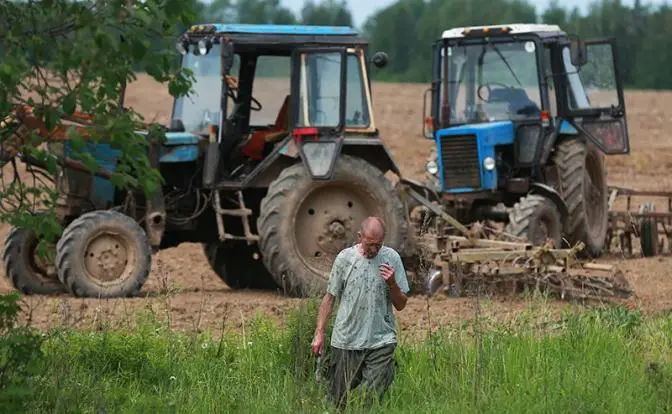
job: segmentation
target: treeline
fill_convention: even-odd
[[[586,14],[581,14],[578,8],[567,9],[556,0],[545,10],[539,10],[532,4],[523,0],[400,0],[369,17],[359,30],[371,41],[372,50],[385,50],[389,55],[391,64],[383,71],[377,71],[377,80],[417,82],[430,82],[431,45],[445,29],[469,25],[517,23],[540,23],[559,24],[565,31],[586,38],[613,36],[617,39],[620,57],[619,66],[627,87],[642,88],[672,89],[672,48],[668,47],[672,34],[672,7],[666,5],[656,6],[637,0],[631,7],[618,0],[591,0]],[[230,22],[286,24],[353,25],[353,16],[344,0],[308,0],[298,14],[283,6],[280,0],[215,0],[208,5],[192,0],[199,16],[199,22]]]
[[[632,6],[623,4],[620,0],[589,0],[588,12],[582,15],[577,8],[567,9],[556,0],[545,10],[539,10],[526,0],[399,0],[394,4],[379,10],[365,21],[359,29],[370,41],[372,51],[382,50],[388,53],[391,62],[384,71],[376,71],[376,80],[418,82],[430,82],[431,44],[448,28],[463,26],[514,23],[542,23],[559,24],[566,32],[586,38],[612,36],[616,38],[619,46],[619,67],[626,85],[632,88],[672,89],[672,48],[668,47],[672,33],[672,7],[665,5],[656,6],[637,0]],[[306,0],[302,9],[297,13],[282,5],[281,0],[214,0],[207,4],[199,0],[184,0],[181,4],[192,7],[194,19],[177,30],[186,30],[187,24],[224,22],[270,24],[353,25],[353,15],[345,0]],[[6,2],[0,1],[0,33],[7,32],[14,24],[29,24],[12,18],[4,8],[9,4],[30,4],[18,1]],[[0,53],[3,48],[3,36],[0,35]]]

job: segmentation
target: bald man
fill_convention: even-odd
[[[372,402],[371,396],[382,397],[394,379],[395,363],[394,354],[397,342],[396,322],[392,307],[400,311],[406,306],[409,289],[406,273],[399,254],[393,249],[383,245],[385,227],[381,218],[369,217],[362,224],[358,235],[358,244],[341,251],[334,261],[326,293],[320,306],[312,349],[315,354],[324,354],[324,329],[337,298],[339,303],[331,340],[330,362],[328,367],[331,397],[340,408],[344,406],[348,392],[362,383],[367,390],[368,404]]]

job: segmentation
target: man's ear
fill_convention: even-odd
[[[357,241],[360,242],[362,241],[362,233],[358,231],[356,234],[357,238]]]

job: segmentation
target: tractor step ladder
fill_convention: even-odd
[[[219,236],[220,241],[233,240],[245,240],[249,246],[259,241],[259,236],[251,233],[250,217],[253,213],[251,209],[247,208],[244,201],[243,195],[241,190],[236,191],[238,206],[236,209],[224,209],[221,205],[221,190],[214,189],[213,209],[215,210]],[[239,217],[241,218],[244,231],[244,236],[237,236],[226,232],[223,217],[225,216]]]

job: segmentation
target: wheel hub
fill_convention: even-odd
[[[90,242],[86,251],[86,267],[91,276],[102,281],[111,281],[121,278],[128,263],[127,252],[125,247],[121,240],[114,236],[110,235],[101,235]]]
[[[346,230],[345,226],[341,221],[335,220],[329,226],[329,232],[332,236],[337,237],[341,237],[345,235],[345,230]]]
[[[346,246],[348,242],[347,234],[352,228],[352,220],[349,218],[335,218],[331,217],[325,220],[325,225],[322,233],[317,236],[317,244],[319,248],[315,253],[315,257],[321,257],[327,254],[336,254]]]
[[[361,194],[354,189],[346,187],[341,183],[334,182],[311,191],[301,203],[296,211],[294,226],[294,236],[297,252],[306,265],[321,273],[328,273],[331,261],[340,251],[353,243],[357,227],[367,216],[378,214],[378,203],[367,194]]]

